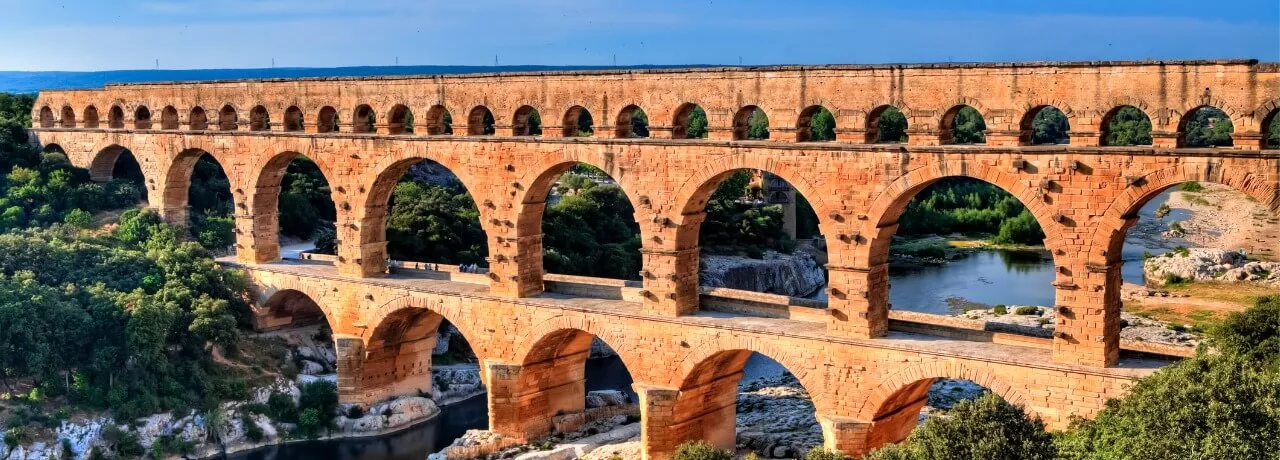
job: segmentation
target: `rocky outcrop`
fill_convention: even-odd
[[[1144,263],[1145,276],[1149,284],[1163,285],[1168,281],[1178,280],[1185,281],[1248,282],[1257,282],[1280,285],[1280,263],[1270,262],[1248,261],[1240,252],[1206,248],[1176,250],[1160,256],[1149,257]]]
[[[809,395],[796,378],[789,373],[767,377],[741,384],[737,404],[737,443],[739,448],[752,450],[765,458],[799,458],[806,451],[823,443],[821,428],[817,421],[812,401]]]
[[[986,321],[991,331],[1005,331],[1025,335],[1044,337],[1051,337],[1056,323],[1056,312],[1050,308],[1034,306],[1014,306],[981,309],[971,309],[957,316],[964,318]],[[1164,322],[1146,318],[1122,311],[1121,316],[1121,339],[1181,346],[1196,346],[1200,339],[1198,335],[1187,331],[1186,325],[1174,325]],[[1002,329],[1000,325],[1008,325]]]
[[[370,407],[361,418],[349,418],[345,415],[337,417],[334,422],[346,437],[355,437],[375,435],[399,428],[411,425],[417,422],[435,417],[441,412],[438,406],[430,399],[422,397],[406,397],[376,404]]]
[[[700,282],[703,286],[737,289],[799,297],[807,297],[823,288],[826,282],[824,268],[808,253],[801,250],[789,255],[770,251],[765,254],[763,259],[755,259],[737,256],[703,255]]]

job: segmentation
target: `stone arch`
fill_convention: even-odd
[[[519,202],[521,208],[517,223],[520,234],[541,234],[541,221],[545,206],[545,199],[559,176],[570,170],[577,163],[590,165],[608,173],[627,196],[634,210],[639,209],[630,192],[631,184],[623,179],[622,171],[610,162],[587,157],[576,153],[558,152],[547,155],[538,162],[527,169],[535,174],[526,175],[521,181],[526,186]]]
[[[40,107],[38,118],[39,127],[43,128],[53,128],[55,125],[55,120],[53,110],[48,105]]]
[[[495,119],[491,110],[487,107],[483,105],[477,105],[468,113],[467,125],[468,135],[476,136],[485,135],[491,135],[495,134]]]
[[[1275,149],[1280,148],[1280,144],[1270,144],[1268,137],[1270,133],[1270,126],[1280,118],[1280,99],[1265,104],[1255,111],[1256,116],[1261,116],[1259,129],[1258,130],[1261,135],[1260,144],[1260,149]]]
[[[339,132],[339,120],[337,110],[331,106],[325,106],[320,109],[317,118],[317,133],[332,133]]]
[[[432,361],[440,327],[447,319],[426,300],[409,297],[401,297],[378,308],[378,312],[370,326],[361,333],[365,345],[363,361],[358,377],[359,387],[366,401],[372,402],[395,396],[405,396],[433,392]],[[464,339],[470,343],[471,336],[459,326]]]
[[[267,131],[271,129],[271,125],[270,114],[266,107],[262,105],[256,105],[251,109],[250,114],[249,131]]]
[[[64,128],[72,128],[76,127],[76,122],[74,109],[69,105],[64,105],[61,110],[60,119],[60,126]]]
[[[833,131],[839,130],[839,126],[835,124],[835,113],[830,110],[825,106],[820,104],[814,104],[802,109],[796,122],[796,142],[816,142],[821,140],[813,139],[811,130],[813,117],[821,113],[825,110],[832,115]],[[834,137],[830,141],[835,141]]]
[[[541,117],[539,111],[531,105],[522,105],[514,112],[511,125],[513,136],[536,136],[542,134]],[[535,116],[540,121],[535,125],[534,120]]]
[[[84,111],[84,127],[92,129],[94,128],[98,128],[99,124],[99,116],[97,108],[93,105],[88,105]]]
[[[732,121],[733,140],[745,140],[749,139],[750,120],[758,110],[765,117],[766,129],[763,139],[769,139],[767,114],[757,105],[752,104],[742,106],[735,114]]]
[[[452,121],[452,116],[446,107],[442,105],[433,105],[428,111],[426,115],[426,129],[428,135],[436,135],[453,134]]]
[[[299,132],[304,131],[304,115],[300,108],[295,105],[287,108],[284,115],[284,131],[289,132]]]
[[[388,113],[387,119],[388,133],[393,135],[404,134],[414,134],[414,128],[413,123],[415,119],[410,108],[403,104],[395,104]]]
[[[591,124],[594,124],[594,119],[588,109],[581,105],[575,105],[566,110],[562,122],[562,137],[579,137],[580,118],[584,116],[593,121]],[[594,132],[594,127],[593,125],[591,130],[585,137],[590,137]]]
[[[108,128],[113,129],[124,129],[124,110],[118,105],[113,105],[110,109],[108,115]]]
[[[1178,122],[1176,130],[1177,134],[1177,141],[1176,146],[1180,148],[1187,147],[1186,131],[1189,123],[1201,110],[1210,110],[1215,109],[1222,112],[1227,115],[1228,121],[1231,125],[1233,132],[1244,127],[1245,120],[1241,119],[1231,111],[1225,108],[1225,105],[1202,104],[1186,109],[1180,113],[1171,115],[1177,118]],[[1229,137],[1227,145],[1218,145],[1218,147],[1228,147],[1232,145]],[[1222,101],[1209,101],[1218,104],[1222,104]]]
[[[333,311],[320,303],[321,298],[315,296],[313,292],[297,283],[283,283],[287,286],[269,286],[260,293],[260,304],[254,308],[254,329],[260,331],[265,331],[311,325],[323,321],[334,330]],[[313,306],[315,311],[310,311]]]
[[[241,212],[240,207],[244,205],[241,194],[234,193],[237,186],[237,177],[233,175],[230,166],[234,164],[221,153],[199,147],[189,147],[170,159],[168,168],[164,173],[163,189],[161,193],[164,214],[167,219],[181,219],[181,222],[171,222],[181,225],[186,224],[189,189],[195,166],[201,157],[207,154],[215,160],[227,176],[231,188],[232,206],[233,212]]]
[[[220,108],[218,122],[219,130],[228,131],[233,131],[238,129],[239,122],[236,108],[230,104],[226,104],[221,110]]]
[[[1206,92],[1206,95],[1184,104],[1180,111],[1171,113],[1171,119],[1178,119],[1179,132],[1186,121],[1186,117],[1193,115],[1197,110],[1208,107],[1216,108],[1226,114],[1233,125],[1238,130],[1244,130],[1248,128],[1248,120],[1244,111],[1240,110],[1223,99],[1210,96]]]
[[[188,119],[188,130],[195,131],[203,131],[208,129],[208,119],[205,111],[201,106],[196,106],[191,109]]]
[[[673,115],[672,130],[672,139],[687,139],[691,138],[690,127],[690,118],[696,110],[702,110],[705,114],[705,110],[697,102],[687,102],[679,105]]]
[[[353,133],[364,134],[371,134],[376,133],[376,117],[374,109],[369,104],[361,104],[353,108],[351,125]]]
[[[1133,99],[1133,103],[1123,103],[1115,105],[1100,117],[1099,128],[1099,132],[1100,136],[1099,141],[1099,146],[1106,146],[1110,145],[1108,138],[1111,134],[1110,127],[1111,122],[1121,111],[1127,107],[1133,108],[1139,111],[1144,118],[1152,125],[1152,131],[1154,131],[1155,124],[1145,106],[1140,100]],[[1141,145],[1152,145],[1150,143]]]
[[[95,153],[90,162],[88,168],[92,180],[98,182],[105,182],[113,179],[113,172],[117,161],[122,153],[126,151],[126,148],[117,144],[111,144],[99,150]]]
[[[134,125],[135,129],[152,129],[152,115],[150,110],[145,106],[140,105],[135,109],[134,120]]]
[[[161,116],[161,129],[166,130],[177,130],[179,126],[179,119],[177,110],[172,106],[167,106],[162,109]]]
[[[886,444],[902,441],[917,424],[918,411],[927,401],[927,391],[937,379],[969,380],[980,385],[1001,397],[1011,404],[1021,406],[1029,415],[1036,416],[1036,412],[1030,408],[1026,392],[1008,383],[989,370],[967,366],[959,361],[935,361],[911,366],[883,377],[877,386],[867,392],[858,406],[859,410],[857,418],[871,423],[871,429],[867,432],[866,446],[869,450]]]
[[[641,134],[634,131],[634,118],[637,112],[644,115],[647,120],[647,116],[642,108],[635,104],[631,104],[626,106],[619,112],[615,121],[615,138],[622,138],[649,137],[647,130]]]
[[[1037,103],[1026,107],[1024,114],[1019,124],[1020,135],[1019,139],[1021,144],[1026,145],[1034,145],[1034,123],[1036,118],[1046,110],[1055,109],[1065,117],[1068,125],[1068,130],[1067,134],[1070,135],[1072,117],[1072,113],[1070,107],[1059,101],[1050,101],[1043,103]]]
[[[877,106],[866,114],[866,127],[865,142],[869,144],[880,143],[896,143],[899,141],[881,141],[881,117],[891,109],[896,110],[902,114],[907,123],[905,129],[909,131],[911,117],[905,106],[900,104],[882,104]]]
[[[442,316],[457,328],[467,339],[482,361],[485,354],[484,342],[478,341],[486,337],[485,331],[469,322],[463,321],[466,317],[463,311],[456,302],[433,301],[429,298],[416,297],[411,295],[397,297],[367,311],[363,316],[363,323],[371,325],[381,324],[388,317],[406,309],[426,309]],[[362,334],[372,333],[367,328]]]
[[[680,250],[696,246],[698,228],[686,229],[686,216],[699,215],[704,211],[709,198],[721,181],[737,170],[750,169],[765,171],[777,175],[793,186],[797,193],[807,198],[818,217],[821,234],[832,235],[835,229],[831,228],[828,216],[831,211],[822,197],[830,195],[830,190],[823,191],[807,179],[808,175],[783,162],[779,162],[759,155],[736,154],[726,156],[706,165],[683,183],[674,196],[679,215],[673,217],[679,227],[677,234],[677,244]]]
[[[955,144],[955,126],[956,118],[963,109],[967,108],[972,109],[977,112],[979,119],[983,124],[985,138],[985,131],[990,129],[985,125],[989,118],[986,111],[983,107],[980,102],[970,98],[961,98],[957,102],[944,112],[938,120],[939,140],[941,144]],[[986,143],[984,138],[982,143]]]
[[[296,151],[284,151],[270,157],[250,170],[258,172],[251,177],[248,189],[251,194],[249,213],[254,216],[248,236],[253,239],[253,262],[258,263],[276,260],[280,255],[279,235],[280,231],[279,218],[279,204],[282,182],[289,165],[296,159],[305,155]],[[315,163],[326,183],[332,185],[334,174],[324,155],[319,158],[306,157]],[[333,187],[330,187],[330,198],[337,204],[341,198]]]

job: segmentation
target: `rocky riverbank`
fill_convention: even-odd
[[[992,308],[971,309],[953,316],[1016,326],[1015,332],[1046,337],[1052,337],[1052,331],[1056,324],[1056,312],[1050,308],[1035,306],[1000,305]],[[1121,338],[1131,340],[1182,346],[1193,347],[1199,343],[1200,336],[1190,330],[1194,329],[1190,325],[1168,323],[1121,311]]]
[[[810,252],[798,250],[791,254],[783,254],[771,251],[766,252],[761,259],[756,259],[738,256],[714,255],[703,255],[701,259],[700,282],[702,286],[728,288],[784,295],[795,297],[807,297],[822,289],[826,283],[826,275],[825,270]]]
[[[1280,262],[1250,261],[1240,252],[1209,248],[1195,248],[1191,249],[1178,249],[1161,255],[1148,258],[1144,261],[1144,273],[1148,284],[1160,285],[1190,282],[1216,282],[1227,283],[1250,282],[1261,283],[1280,287]]]

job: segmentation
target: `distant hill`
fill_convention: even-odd
[[[621,67],[601,66],[368,66],[362,67],[312,68],[209,69],[203,70],[131,70],[84,72],[38,71],[29,72],[11,71],[0,71],[0,92],[19,93],[33,93],[43,89],[67,89],[98,88],[110,83],[133,83],[146,82],[278,78],[407,75],[461,74],[472,73],[583,70],[611,70],[707,67],[703,66],[625,66]]]

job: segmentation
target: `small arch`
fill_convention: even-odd
[[[908,127],[908,120],[901,110],[892,105],[882,105],[868,113],[867,120],[866,143],[905,143],[908,139],[907,131]]]
[[[45,128],[53,128],[55,125],[53,110],[47,106],[42,106],[39,112],[39,121],[40,127]]]
[[[427,116],[426,127],[428,135],[449,135],[453,134],[452,117],[447,108],[442,105],[434,105],[428,111]]]
[[[1280,109],[1275,109],[1270,112],[1263,120],[1261,125],[1262,129],[1263,138],[1261,142],[1264,149],[1280,149]]]
[[[495,122],[492,112],[486,107],[482,105],[474,108],[469,112],[468,121],[467,120],[468,135],[476,136],[487,135],[495,135]]]
[[[733,121],[733,140],[764,140],[769,138],[769,123],[767,115],[758,106],[752,105],[748,105],[739,109],[735,115]]]
[[[563,128],[562,137],[591,137],[594,133],[594,120],[590,112],[584,106],[576,105],[566,111],[562,124]]]
[[[284,130],[288,132],[299,132],[304,130],[304,118],[302,110],[296,106],[290,106],[286,111],[284,117]]]
[[[376,116],[374,110],[368,104],[361,104],[356,107],[353,112],[352,127],[352,132],[360,134],[369,134],[376,133]]]
[[[649,121],[647,115],[638,105],[629,105],[620,111],[615,124],[615,136],[618,138],[645,138],[649,137]]]
[[[177,110],[172,106],[167,106],[162,109],[161,118],[161,129],[166,130],[177,130],[180,124]]]
[[[391,110],[388,115],[388,132],[393,135],[404,134],[414,134],[414,117],[412,112],[406,105],[400,104],[396,104]]]
[[[208,117],[205,111],[202,107],[196,106],[190,112],[188,120],[188,130],[193,131],[203,131],[208,130]]]
[[[218,122],[220,131],[234,131],[238,129],[238,115],[236,109],[232,106],[228,104],[223,107],[219,112],[219,118]]]
[[[982,114],[972,106],[961,104],[953,107],[946,112],[941,119],[940,133],[940,143],[945,144],[986,144],[985,132],[987,128]]]
[[[707,137],[708,131],[707,132],[708,121],[706,113],[700,106],[694,103],[685,103],[678,107],[674,117],[672,127],[673,127],[672,138],[677,139],[695,139]]]
[[[92,129],[99,127],[99,116],[98,111],[95,106],[91,105],[84,110],[84,127]]]
[[[1122,105],[1112,109],[1103,117],[1100,124],[1101,130],[1100,144],[1104,146],[1125,146],[1152,145],[1152,138],[1151,134],[1152,122],[1146,113],[1138,107],[1131,105]]]
[[[324,106],[319,112],[317,120],[317,133],[332,133],[339,132],[339,119],[338,114],[335,108],[330,106]]]
[[[152,129],[151,111],[145,106],[140,106],[135,109],[134,121],[135,125],[135,129]]]
[[[75,113],[73,107],[69,106],[64,106],[61,110],[61,118],[60,123],[61,127],[68,128],[74,128],[76,125]]]
[[[1020,142],[1025,145],[1056,144],[1070,144],[1070,127],[1068,119],[1065,113],[1057,107],[1050,105],[1039,105],[1032,108],[1025,113],[1020,123]]]
[[[122,108],[118,105],[113,105],[110,110],[108,116],[108,127],[111,129],[124,129],[124,113]]]
[[[573,161],[562,161],[543,170],[530,184],[522,200],[517,226],[520,235],[543,235],[534,243],[541,249],[533,252],[542,254],[541,259],[521,263],[534,263],[536,272],[637,280],[642,263],[640,252],[640,229],[631,199],[622,185],[602,169],[591,164]],[[594,210],[583,213],[584,208]]]
[[[271,124],[270,115],[267,109],[261,105],[257,105],[251,109],[250,115],[249,130],[252,131],[266,131],[271,129]]]
[[[1177,134],[1178,138],[1177,146],[1194,148],[1209,147],[1228,147],[1233,146],[1232,134],[1234,133],[1234,126],[1228,114],[1218,107],[1207,105],[1202,105],[1187,112],[1179,121]]]
[[[834,114],[822,105],[813,105],[802,110],[796,124],[796,130],[797,142],[827,142],[836,140],[835,132],[836,127]]]
[[[517,136],[540,136],[542,133],[541,121],[539,112],[533,106],[525,105],[517,109],[513,116],[512,123],[512,135]]]

